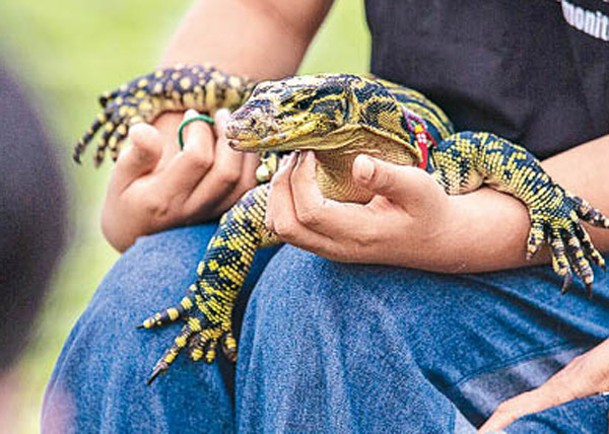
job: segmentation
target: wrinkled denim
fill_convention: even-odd
[[[67,340],[48,385],[42,413],[43,431],[84,432],[280,432],[332,432],[466,433],[474,431],[502,400],[538,385],[576,356],[609,336],[609,279],[598,269],[594,300],[588,301],[580,284],[564,297],[559,296],[560,282],[548,266],[473,275],[444,275],[393,267],[338,264],[290,246],[260,251],[244,292],[243,305],[249,296],[241,330],[234,399],[232,395],[233,370],[224,359],[209,366],[180,356],[169,372],[149,387],[144,384],[151,368],[179,330],[179,324],[155,330],[136,330],[134,326],[149,314],[178,300],[195,276],[196,265],[215,228],[214,224],[169,231],[140,239],[109,272]],[[593,396],[523,418],[509,427],[507,433],[606,433],[609,397]]]

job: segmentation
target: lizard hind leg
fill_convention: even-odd
[[[527,259],[539,249],[539,245],[545,236],[548,243],[553,257],[553,263],[555,272],[564,279],[561,291],[564,294],[570,289],[574,275],[581,279],[585,286],[589,297],[591,296],[594,274],[591,263],[605,268],[605,260],[594,246],[586,230],[583,226],[582,221],[587,221],[604,228],[607,220],[600,212],[592,207],[586,202],[567,193],[561,187],[554,185],[544,197],[534,201],[529,207],[529,211],[531,219],[531,230],[527,247]]]

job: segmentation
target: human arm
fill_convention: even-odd
[[[130,246],[138,236],[189,223],[215,218],[232,205],[239,196],[253,185],[257,160],[255,155],[236,153],[218,140],[217,131],[202,123],[192,124],[187,130],[203,139],[203,143],[196,147],[199,152],[180,153],[176,138],[177,126],[182,119],[183,113],[170,113],[160,117],[154,124],[158,131],[136,129],[130,139],[137,145],[121,154],[112,175],[102,214],[102,229],[109,242],[121,252]],[[308,0],[295,3],[281,0],[225,1],[201,0],[191,8],[171,40],[161,61],[161,67],[179,63],[209,63],[226,72],[246,76],[255,80],[281,77],[295,72],[310,41],[331,5],[331,0]],[[181,191],[177,182],[165,182],[180,175],[190,187]],[[218,154],[229,155],[231,164],[219,164]],[[214,192],[213,196],[200,197],[189,193],[194,191]],[[190,188],[198,178],[201,188]],[[197,179],[184,179],[185,173]],[[150,210],[161,210],[151,216]],[[178,166],[183,172],[174,171]],[[182,160],[182,164],[175,164],[177,160]]]
[[[396,166],[359,156],[352,170],[355,180],[378,194],[367,205],[343,204],[323,199],[314,180],[314,158],[306,154],[297,161],[295,157],[283,164],[272,182],[267,213],[267,226],[279,234],[284,240],[332,259],[348,262],[378,263],[419,268],[440,272],[466,272],[489,271],[526,265],[525,248],[529,227],[529,217],[524,205],[512,197],[487,188],[462,196],[446,196],[429,175],[416,168]],[[504,402],[482,428],[481,432],[503,429],[519,417],[573,400],[609,390],[609,339],[573,361],[541,387]],[[585,198],[606,213],[609,208],[609,198],[604,187],[609,181],[609,174],[606,170],[609,159],[609,135],[561,153],[541,163],[552,178],[570,191]],[[601,251],[609,251],[609,231],[588,228],[594,242]],[[542,251],[530,262],[541,263],[549,261],[549,251]]]
[[[338,203],[323,199],[314,181],[314,161],[303,159],[300,164],[283,166],[273,180],[266,223],[286,241],[329,258],[346,262],[376,263],[410,267],[444,273],[483,272],[549,262],[549,253],[544,249],[529,262],[525,260],[526,244],[530,223],[527,211],[523,204],[512,197],[485,187],[472,193],[459,196],[447,196],[425,171],[414,168],[396,166],[358,156],[353,172],[356,182],[378,194],[368,205]],[[554,180],[573,193],[585,198],[602,211],[609,212],[609,197],[602,188],[609,180],[609,174],[605,169],[609,163],[609,135],[571,149],[544,161],[542,165]],[[609,232],[591,228],[589,231],[596,246],[602,251],[609,251]]]

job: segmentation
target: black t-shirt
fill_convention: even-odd
[[[483,130],[495,133],[525,146],[539,157],[544,158],[609,132],[609,0],[469,0],[465,1],[437,0],[367,0],[366,5],[368,21],[372,36],[371,73],[422,91],[445,110],[454,123],[457,130]]]

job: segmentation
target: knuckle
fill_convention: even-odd
[[[302,208],[296,210],[297,217],[300,222],[307,226],[316,226],[320,225],[323,221],[322,213],[320,208],[316,207],[308,207]]]
[[[328,259],[338,262],[346,263],[355,261],[356,252],[352,249],[338,248],[332,248],[328,253]]]
[[[230,167],[227,167],[220,170],[219,177],[219,182],[223,185],[229,187],[233,187],[239,182],[241,174],[238,170]]]
[[[183,152],[190,162],[195,170],[207,170],[213,165],[213,160],[212,156],[207,154],[187,150]]]
[[[271,190],[274,188],[284,186],[288,183],[286,177],[280,175],[282,175],[282,174],[278,172],[271,178],[270,182],[270,186]]]
[[[368,246],[378,240],[377,228],[371,226],[360,228],[352,234],[352,239],[354,243],[356,248],[363,248]]]
[[[296,226],[294,222],[290,220],[283,219],[279,219],[273,222],[273,227],[276,234],[285,239],[289,239],[293,238],[296,230]]]
[[[331,260],[342,263],[357,263],[361,262],[365,255],[364,249],[360,246],[347,242],[343,241],[330,246],[328,248],[326,257]]]
[[[324,256],[328,259],[335,262],[347,262],[347,256],[342,251],[334,249],[331,249],[324,252],[323,256]]]
[[[156,220],[161,220],[167,217],[170,211],[170,206],[169,201],[162,198],[156,197],[149,197],[146,201],[144,205],[144,209],[146,210],[146,213]]]

